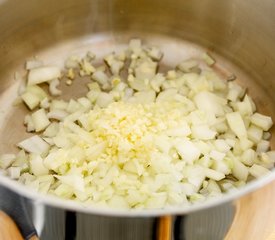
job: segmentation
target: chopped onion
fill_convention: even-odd
[[[39,84],[45,82],[50,81],[54,79],[58,78],[61,76],[61,72],[59,68],[55,66],[46,66],[42,67],[36,68],[30,70],[29,72],[28,79],[28,85],[32,85]]]
[[[7,169],[7,172],[11,179],[18,179],[20,176],[21,168],[19,167],[11,167]]]
[[[36,68],[42,67],[43,66],[43,62],[39,60],[29,60],[27,61],[26,62],[26,69],[29,70]]]
[[[239,139],[243,139],[247,137],[247,132],[242,118],[239,112],[233,112],[231,113],[227,113],[226,116],[227,121],[231,129]]]
[[[69,115],[66,111],[58,109],[54,110],[53,110],[48,113],[47,112],[47,117],[50,119],[54,119],[60,121],[64,119],[65,119],[65,117]]]
[[[251,122],[257,126],[261,128],[265,131],[269,130],[273,123],[271,117],[267,116],[257,113],[256,113],[251,116]]]
[[[50,172],[49,171],[44,165],[42,157],[40,155],[36,155],[32,154],[30,157],[30,169],[31,171],[35,176],[46,175]]]
[[[257,178],[261,177],[261,176],[266,174],[269,173],[269,170],[257,164],[253,164],[251,168],[250,166],[249,172],[251,175]]]
[[[2,154],[0,157],[0,168],[5,169],[6,169],[10,166],[12,165],[12,164],[15,160],[15,155],[13,154]]]
[[[207,64],[207,65],[211,66],[215,64],[215,62],[214,58],[211,57],[208,53],[204,53],[202,57],[202,58]]]
[[[49,93],[50,91],[51,95],[56,96],[61,95],[62,91],[58,89],[57,90],[57,86],[59,86],[60,82],[58,79],[54,79],[50,81],[49,84]]]
[[[22,141],[17,144],[17,146],[21,148],[30,153],[42,154],[43,153],[47,152],[49,147],[47,143],[40,137],[37,135],[35,135]]]

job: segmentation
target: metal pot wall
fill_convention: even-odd
[[[127,44],[128,40],[134,37],[138,37],[149,43],[159,45],[165,52],[167,56],[164,60],[164,65],[171,65],[187,55],[194,54],[193,47],[197,46],[198,51],[209,51],[230,71],[237,75],[241,84],[249,88],[249,92],[253,97],[261,112],[269,114],[275,119],[275,83],[274,79],[275,71],[275,20],[274,16],[275,6],[271,0],[260,1],[252,0],[244,1],[192,0],[188,1],[176,0],[127,1],[119,0],[58,0],[23,1],[17,0],[1,0],[0,11],[0,82],[0,107],[1,113],[0,152],[6,152],[14,150],[13,144],[25,137],[23,127],[18,119],[22,118],[25,113],[24,109],[12,107],[12,101],[16,95],[16,89],[19,83],[13,76],[15,71],[21,72],[25,59],[38,55],[49,62],[57,62],[73,53],[90,49],[100,56],[104,54]],[[24,196],[30,205],[34,203],[47,206],[46,209],[60,211],[67,209],[92,216],[96,214],[108,216],[143,217],[150,217],[171,214],[185,214],[219,205],[233,200],[264,185],[275,178],[275,172],[249,184],[236,192],[210,202],[183,209],[179,208],[172,209],[132,212],[111,211],[92,208],[85,209],[76,204],[67,202],[49,197],[43,197],[0,175],[0,184],[4,187],[10,189],[18,195]],[[274,137],[272,144],[274,148]]]

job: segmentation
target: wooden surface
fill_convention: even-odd
[[[16,225],[11,219],[9,216],[4,213],[5,212],[0,211],[0,239],[7,240],[23,240],[23,239]]]
[[[23,240],[23,238],[18,228],[12,219],[6,214],[2,211],[0,211],[0,240]],[[36,236],[32,236],[29,240],[38,240],[40,239]]]
[[[236,211],[233,223],[225,239],[226,240],[275,240],[275,182],[272,183],[242,198],[236,202]]]

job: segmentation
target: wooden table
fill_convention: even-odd
[[[275,240],[275,181],[266,186],[242,198],[236,202],[236,212],[233,223],[225,239],[226,240]]]

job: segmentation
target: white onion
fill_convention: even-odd
[[[0,167],[3,169],[7,169],[15,160],[15,154],[2,154],[0,157]]]
[[[261,128],[265,131],[269,130],[273,123],[271,117],[267,116],[257,113],[256,113],[251,116],[251,122],[257,126]]]
[[[32,69],[29,71],[28,80],[28,85],[34,85],[49,81],[60,77],[61,76],[61,72],[59,68],[55,66],[45,66],[41,67]]]
[[[42,138],[37,135],[35,135],[22,141],[17,144],[19,147],[30,153],[42,154],[43,153],[47,152],[49,147],[47,143],[46,142],[42,140]]]
[[[34,125],[35,131],[38,132],[39,132],[45,129],[50,123],[50,122],[44,109],[42,109],[44,108],[40,109],[35,112],[31,115],[32,121]]]
[[[30,60],[26,61],[26,69],[29,70],[36,68],[41,67],[43,66],[43,62],[39,60],[35,60],[37,59],[33,60]]]
[[[31,156],[30,154],[30,169],[31,171],[35,176],[46,175],[50,172],[49,171],[44,165],[42,157],[40,155],[36,155],[32,154]]]
[[[10,178],[13,179],[18,179],[20,176],[21,168],[19,167],[11,167],[7,169],[7,172]]]
[[[50,91],[51,95],[56,96],[61,95],[62,91],[56,88],[59,86],[60,82],[58,79],[54,79],[50,81],[49,84],[49,93]]]

